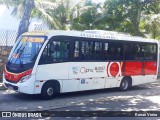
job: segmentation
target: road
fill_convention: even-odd
[[[42,100],[39,95],[27,95],[21,94],[14,92],[11,90],[1,90],[0,93],[0,111],[35,111],[40,110],[61,111],[137,111],[141,110],[146,111],[160,111],[160,80],[154,83],[144,85],[132,87],[130,91],[122,92],[117,89],[109,89],[94,91],[81,92],[62,94],[51,100]],[[159,119],[157,118],[153,118],[150,120]]]

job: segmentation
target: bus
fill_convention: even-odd
[[[63,93],[81,91],[100,89],[119,87],[121,91],[126,91],[132,86],[156,81],[158,73],[158,66],[159,56],[158,41],[156,40],[133,36],[126,34],[122,33],[98,30],[72,31],[65,31],[51,30],[49,31],[41,31],[27,32],[21,35],[13,47],[4,68],[3,79],[4,86],[8,88],[21,93],[30,94],[41,94],[43,98],[48,99],[52,98],[59,93]]]

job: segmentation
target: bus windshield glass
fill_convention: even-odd
[[[32,68],[34,64],[38,54],[46,38],[45,36],[41,37],[26,36],[22,36],[19,41],[17,45],[14,50],[12,50],[11,54],[8,59],[7,66],[8,66],[7,68],[11,70],[8,70],[14,72],[18,71],[21,72],[26,70]]]

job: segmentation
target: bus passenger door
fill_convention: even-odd
[[[67,81],[68,79],[68,74],[69,64],[68,62],[70,58],[69,49],[70,46],[69,45],[70,42],[65,38],[57,36],[53,37],[52,37],[45,47],[40,58],[40,60],[37,68],[36,79],[37,81],[44,80],[55,80],[59,82],[61,87],[60,89],[62,93],[63,91],[63,87],[68,87],[68,84],[64,84],[63,86],[63,81]]]

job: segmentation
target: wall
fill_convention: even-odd
[[[2,78],[4,66],[5,64],[11,49],[11,47],[8,47],[0,46],[0,82],[2,82]]]

